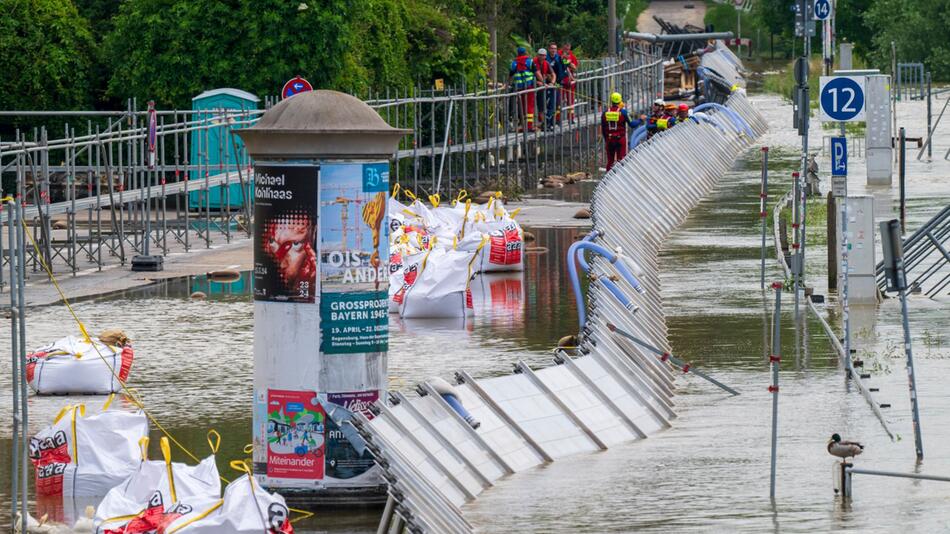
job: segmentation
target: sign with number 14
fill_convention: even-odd
[[[816,20],[826,20],[831,17],[832,9],[831,0],[813,0],[813,18]]]

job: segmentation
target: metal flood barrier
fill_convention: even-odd
[[[670,366],[670,352],[659,356],[630,341],[633,336],[669,352],[660,286],[658,253],[662,243],[734,163],[738,155],[766,130],[765,120],[739,91],[727,99],[727,106],[748,125],[751,137],[741,128],[720,128],[716,122],[686,121],[637,146],[598,183],[591,204],[593,232],[584,240],[614,252],[612,257],[593,256],[589,259],[590,283],[576,348],[557,350],[551,366],[535,370],[522,361],[515,363],[513,375],[476,379],[463,370],[455,373],[452,386],[434,378],[418,385],[414,396],[396,392],[373,405],[374,418],[358,415],[353,421],[360,443],[374,455],[389,485],[389,498],[378,532],[407,530],[411,532],[465,533],[475,530],[464,516],[461,508],[503,477],[572,455],[600,451],[622,443],[640,440],[670,426],[674,418],[674,379],[681,369]],[[637,287],[624,281],[623,273],[635,273]],[[712,117],[726,112],[710,110]]]
[[[906,272],[917,276],[908,284],[912,292],[917,291],[923,292],[927,297],[933,298],[950,285],[950,224],[950,206],[946,206],[901,243],[902,247]],[[877,263],[876,270],[877,285],[882,294],[885,290],[886,282],[884,274],[884,261]],[[925,289],[923,284],[933,281],[929,288]]]

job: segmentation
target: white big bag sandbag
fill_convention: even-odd
[[[178,518],[166,527],[165,534],[293,534],[294,530],[290,518],[290,511],[282,495],[267,493],[247,472],[248,468],[244,465],[245,474],[233,481],[225,488],[223,499],[200,511],[196,508],[192,514]],[[242,462],[232,462],[232,468]]]
[[[111,488],[125,479],[137,468],[139,461],[138,441],[148,435],[148,420],[142,411],[130,412],[111,406],[114,396],[110,396],[101,411],[87,416],[84,404],[64,407],[54,420],[52,425],[38,432],[30,441],[30,458],[35,468],[35,486],[38,497],[102,496],[109,492]]]
[[[120,392],[130,372],[134,355],[131,345],[119,346],[111,346],[99,340],[87,340],[71,336],[67,336],[45,347],[40,348],[27,355],[26,373],[28,383],[35,392],[40,395],[49,394],[57,395],[72,394],[107,394]]]
[[[419,272],[413,284],[407,286],[401,297],[400,316],[407,319],[430,318],[465,317],[473,314],[471,295],[469,288],[469,282],[472,275],[472,265],[478,251],[472,252],[456,250],[445,250],[438,248],[429,251],[420,266]]]
[[[136,469],[123,481],[108,492],[97,508],[94,520],[99,532],[125,532],[123,525],[135,521],[137,525],[146,526],[162,521],[162,526],[168,523],[168,515],[180,516],[188,514],[197,506],[203,506],[220,498],[221,490],[220,481],[214,454],[218,449],[220,438],[215,431],[210,431],[209,438],[212,454],[194,466],[171,461],[171,448],[167,437],[162,437],[160,443],[163,460],[147,460],[148,437],[138,443],[140,460]],[[183,508],[174,508],[177,503],[188,505]],[[155,524],[155,529],[164,527]]]

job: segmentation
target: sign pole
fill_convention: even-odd
[[[849,301],[849,240],[848,219],[849,215],[847,193],[847,146],[845,137],[831,138],[832,150],[832,177],[833,195],[839,199],[840,203],[841,235],[842,239],[840,245],[842,282],[841,286],[841,298],[844,328],[845,368],[847,378],[851,379],[851,331]]]

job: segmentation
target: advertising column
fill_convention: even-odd
[[[385,393],[388,340],[388,242],[385,225],[389,171],[387,162],[322,162],[256,163],[255,202],[254,296],[255,300],[255,373],[254,448],[255,472],[266,487],[322,491],[379,487],[381,481],[370,455],[346,421],[358,412],[373,417],[368,407]]]

